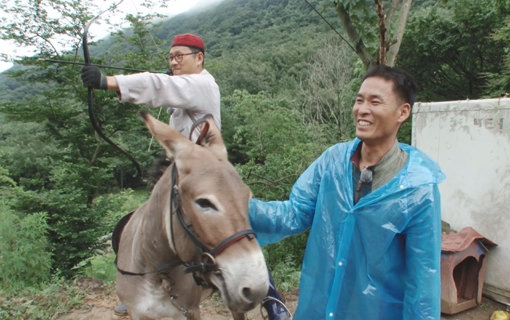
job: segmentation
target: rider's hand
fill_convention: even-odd
[[[107,89],[107,83],[106,76],[102,74],[98,67],[94,66],[84,66],[81,71],[81,76],[83,83],[83,85],[89,87],[97,89]]]

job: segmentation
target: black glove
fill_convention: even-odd
[[[81,70],[81,76],[83,83],[83,85],[89,87],[97,89],[102,89],[106,90],[107,88],[107,83],[106,76],[104,76],[101,72],[98,67],[94,66],[84,66]]]

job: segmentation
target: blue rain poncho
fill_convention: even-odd
[[[313,320],[336,319],[357,320],[440,319],[440,263],[441,241],[440,197],[437,184],[444,179],[444,174],[436,163],[417,149],[405,144],[398,145],[409,154],[408,163],[389,181],[353,204],[352,155],[361,140],[356,140],[332,146],[310,165],[293,186],[289,200],[264,202],[256,199],[250,200],[250,221],[261,245],[276,242],[287,236],[301,233],[310,228],[302,268],[298,304],[294,320]]]

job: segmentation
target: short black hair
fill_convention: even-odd
[[[196,51],[197,53],[200,52],[204,53],[205,55],[205,50],[202,48],[201,48],[194,46],[186,46],[189,47],[192,51]]]
[[[405,71],[398,68],[380,64],[372,67],[367,71],[363,79],[363,81],[368,78],[373,77],[380,77],[389,81],[393,81],[394,85],[394,90],[399,96],[401,98],[412,106],[416,100],[418,89],[416,84],[412,76]]]

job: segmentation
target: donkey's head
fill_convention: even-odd
[[[228,159],[226,149],[219,131],[211,117],[206,117],[201,123],[201,133],[196,144],[190,141],[166,124],[157,120],[146,112],[140,112],[152,134],[166,151],[167,155],[174,159],[178,179],[175,187],[179,205],[185,224],[190,226],[188,232],[183,232],[187,227],[179,225],[180,236],[173,235],[174,239],[179,239],[188,243],[184,246],[179,245],[177,240],[171,245],[182,260],[195,259],[198,252],[205,251],[210,258],[208,262],[216,263],[217,270],[204,272],[202,276],[219,290],[227,306],[234,312],[245,312],[259,304],[266,295],[269,283],[267,269],[262,252],[252,233],[248,218],[248,202],[251,195],[249,188],[245,185]],[[194,246],[190,246],[193,237],[196,237]]]

